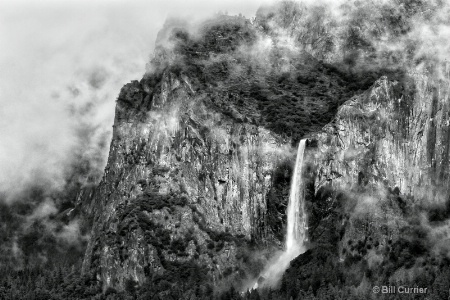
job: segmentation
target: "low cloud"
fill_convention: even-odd
[[[177,15],[204,17],[219,11],[242,12],[252,16],[259,5],[260,1],[229,1],[223,2],[199,1],[183,4],[178,1],[129,2],[121,1],[106,2],[68,1],[63,3],[54,1],[31,2],[27,1],[3,1],[0,5],[0,33],[2,48],[0,56],[0,67],[3,71],[0,77],[0,155],[0,194],[2,199],[10,202],[19,199],[21,192],[31,186],[38,186],[50,191],[61,190],[79,162],[83,161],[92,169],[87,172],[96,176],[101,174],[106,162],[114,115],[115,100],[122,86],[133,79],[140,79],[145,71],[145,64],[149,61],[157,34],[168,16]]]
[[[70,245],[79,245],[81,241],[87,240],[87,236],[81,234],[79,220],[73,220],[68,224],[63,226],[61,230],[55,234],[57,238]]]
[[[63,189],[67,178],[81,158],[91,163],[92,169],[103,169],[107,153],[105,143],[109,144],[114,114],[114,102],[120,87],[130,79],[138,77],[142,74],[147,56],[147,49],[136,47],[131,38],[124,41],[124,33],[107,14],[111,11],[86,12],[86,19],[80,27],[79,15],[65,12],[64,7],[52,6],[48,4],[38,9],[22,7],[21,17],[17,17],[16,6],[6,10],[2,35],[4,40],[1,44],[8,45],[0,58],[1,69],[5,70],[0,77],[0,100],[2,108],[0,115],[0,135],[2,142],[0,146],[0,192],[6,195],[6,200],[13,201],[26,187],[38,185],[50,191]]]
[[[26,257],[41,262],[48,260],[48,248],[63,252],[72,247],[80,249],[87,239],[83,221],[69,218],[62,210],[66,209],[80,185],[96,183],[102,176],[108,154],[114,116],[115,102],[122,86],[132,80],[140,79],[146,71],[146,63],[151,59],[157,34],[168,16],[181,14],[196,18],[211,15],[219,10],[253,15],[259,5],[259,1],[230,1],[226,2],[200,1],[186,3],[177,1],[51,1],[7,1],[0,1],[0,43],[2,47],[0,54],[0,136],[0,203],[9,221],[2,227],[1,236],[4,242],[0,248],[1,254],[12,255],[20,268]],[[176,129],[176,116],[164,121],[170,132]]]
[[[54,201],[49,198],[46,198],[43,202],[38,205],[35,209],[28,217],[28,221],[33,221],[37,219],[44,219],[56,214],[58,211],[55,205]]]

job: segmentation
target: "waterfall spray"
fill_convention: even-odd
[[[291,184],[289,201],[287,208],[287,221],[286,244],[285,250],[272,259],[261,274],[257,282],[252,285],[252,289],[255,289],[262,285],[272,287],[278,283],[286,269],[288,268],[290,261],[302,253],[306,250],[304,244],[307,238],[306,234],[307,228],[306,216],[304,204],[304,184],[302,174],[306,139],[302,139],[299,143],[295,165]]]

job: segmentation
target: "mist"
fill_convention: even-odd
[[[298,21],[285,25],[283,19],[261,14],[258,23],[254,17],[258,7],[283,1],[174,1],[110,1],[63,1],[6,1],[0,2],[0,67],[2,71],[0,75],[0,207],[4,210],[13,207],[0,221],[8,219],[15,220],[14,227],[8,224],[1,228],[6,236],[0,250],[9,251],[18,262],[29,255],[45,262],[55,253],[47,243],[57,244],[59,253],[69,253],[69,249],[78,249],[81,256],[89,236],[82,218],[68,216],[75,208],[62,205],[68,195],[68,186],[96,185],[101,179],[108,155],[114,119],[115,102],[122,86],[132,80],[139,80],[147,71],[160,31],[169,18],[179,17],[191,24],[220,12],[231,15],[244,14],[258,29],[255,44],[239,46],[235,53],[213,56],[203,62],[212,64],[236,55],[245,59],[263,81],[272,70],[278,75],[289,73],[298,60],[310,58],[302,53],[308,52],[317,59],[343,66],[356,72],[386,65],[411,67],[408,71],[427,70],[426,60],[433,60],[439,66],[448,60],[450,51],[448,40],[450,27],[446,21],[450,5],[444,6],[434,18],[415,16],[409,24],[412,28],[408,34],[395,36],[387,30],[374,33],[370,26],[373,20],[381,22],[377,16],[358,15],[362,10],[340,6],[344,1],[329,1],[323,10],[315,9],[326,1],[302,1]],[[382,214],[383,199],[388,196],[381,186],[375,195],[362,195],[350,216],[355,217],[369,213]],[[449,253],[448,222],[437,225],[423,221],[435,249]],[[178,129],[178,110],[172,110],[170,116],[150,111],[149,120],[160,125],[169,133]],[[365,49],[359,45],[343,45],[342,40],[351,40],[347,35],[349,27],[361,29],[359,39],[373,41],[370,51],[375,58],[366,61]],[[278,148],[265,145],[256,151],[281,154],[287,157],[295,150],[287,145]],[[235,64],[232,70],[234,78],[245,77],[245,64]],[[218,138],[227,140],[226,132],[215,126],[211,131]],[[440,79],[449,77],[448,72],[436,67],[435,74]],[[353,17],[360,23],[350,26],[345,22]],[[357,155],[357,150],[346,153],[345,159]],[[332,48],[322,36],[323,32],[327,32]],[[292,257],[281,257],[286,267]],[[414,51],[408,52],[410,45],[415,45]],[[351,5],[362,2],[350,1]],[[267,25],[267,30],[262,30],[263,25]],[[398,220],[393,217],[387,221]]]
[[[219,12],[234,14],[244,13],[248,18],[254,15],[261,1],[233,1],[198,1],[187,3],[176,1],[94,1],[0,1],[0,8],[0,93],[0,205],[2,209],[0,220],[3,224],[0,236],[3,242],[0,248],[2,255],[10,260],[0,263],[7,265],[14,261],[13,268],[22,268],[28,262],[43,263],[57,260],[58,254],[63,260],[69,250],[74,258],[81,255],[89,237],[86,220],[72,212],[75,199],[80,187],[98,184],[102,177],[108,155],[114,119],[115,103],[122,86],[133,80],[140,80],[145,73],[147,63],[152,59],[157,35],[168,18],[179,17],[191,20],[200,20]]]
[[[1,1],[0,6],[0,42],[2,49],[0,56],[0,107],[0,194],[3,201],[9,202],[20,199],[20,193],[31,186],[38,186],[48,191],[61,190],[79,162],[83,161],[89,165],[86,176],[100,177],[106,163],[112,131],[115,102],[121,87],[132,80],[140,79],[145,72],[145,65],[151,58],[156,36],[168,16],[177,16],[181,11],[185,17],[199,18],[219,12],[254,14],[261,1],[196,1],[188,4],[177,1],[152,1],[148,2],[102,1],[93,3],[86,1],[71,1],[62,3],[55,1]]]

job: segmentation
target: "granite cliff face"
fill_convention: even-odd
[[[344,1],[330,3],[283,0],[259,9],[253,19],[219,13],[202,22],[168,19],[157,37],[154,55],[142,79],[125,85],[118,96],[108,161],[100,185],[93,174],[90,154],[78,153],[80,159],[68,174],[64,189],[49,193],[38,185],[27,190],[15,205],[1,203],[1,299],[310,299],[358,300],[363,299],[450,299],[450,87],[449,58],[450,6],[442,0]],[[306,213],[306,239],[286,239],[288,190],[297,191]],[[427,295],[375,294],[373,286],[401,286],[428,288]],[[304,244],[303,252],[283,244]]]
[[[329,284],[343,291],[348,287],[369,290],[368,283],[383,283],[393,280],[411,281],[420,272],[425,272],[431,286],[436,275],[444,272],[445,255],[434,255],[438,249],[434,229],[450,217],[448,201],[450,117],[448,83],[427,75],[395,69],[358,66],[353,60],[329,64],[319,61],[308,53],[285,45],[259,25],[243,18],[222,16],[218,20],[206,22],[194,35],[181,28],[165,28],[159,38],[167,44],[158,48],[149,73],[140,81],[133,81],[122,88],[117,101],[113,138],[103,180],[97,188],[80,195],[79,201],[93,217],[93,228],[83,264],[83,272],[95,275],[105,291],[111,288],[130,291],[139,286],[159,296],[169,295],[184,298],[199,296],[210,299],[214,288],[218,295],[232,286],[241,287],[259,273],[275,250],[282,247],[286,219],[284,215],[296,143],[301,138],[308,138],[305,156],[306,208],[308,216],[308,251],[293,260],[281,283],[280,297],[312,289],[314,293]],[[267,52],[259,62],[250,53],[261,53],[261,49]]]
[[[188,269],[203,275],[200,281],[219,287],[233,281],[243,283],[259,273],[275,248],[279,249],[284,240],[285,214],[291,173],[296,151],[293,141],[330,121],[341,98],[354,94],[357,86],[347,87],[352,78],[304,53],[291,59],[289,68],[292,74],[286,72],[286,61],[279,55],[283,48],[272,46],[266,54],[267,65],[250,55],[251,47],[259,47],[258,28],[245,18],[221,16],[218,20],[208,22],[194,35],[177,27],[162,30],[159,38],[163,44],[157,47],[155,57],[150,64],[150,70],[141,81],[134,81],[124,86],[117,100],[113,138],[103,180],[95,190],[80,194],[79,202],[93,217],[93,229],[83,265],[84,273],[92,272],[102,284],[105,291],[110,287],[122,290],[128,286],[140,285],[156,275],[173,279],[180,269]],[[179,278],[170,283],[176,286],[183,280]]]
[[[317,134],[320,157],[326,157],[326,163],[320,163],[316,184],[319,189],[326,181],[339,188],[349,190],[358,185],[381,185],[397,189],[402,194],[413,196],[419,202],[423,200],[429,203],[443,203],[448,197],[449,163],[449,88],[447,83],[436,82],[424,75],[414,74],[409,80],[410,86],[406,87],[398,82],[393,82],[384,77],[377,81],[371,89],[361,95],[348,101],[339,108],[335,121],[325,127],[322,133]]]
[[[272,187],[274,171],[280,162],[286,159],[285,145],[287,141],[261,127],[244,122],[237,122],[208,106],[209,100],[207,96],[193,90],[188,77],[177,75],[168,71],[162,74],[158,86],[150,85],[148,78],[128,84],[121,91],[117,103],[113,137],[108,162],[103,179],[95,194],[93,205],[95,212],[94,226],[84,263],[84,270],[95,270],[105,287],[123,288],[127,279],[142,284],[146,277],[166,272],[164,261],[175,262],[186,262],[195,257],[196,262],[207,267],[208,274],[215,282],[226,269],[236,271],[238,266],[236,239],[246,244],[252,239],[274,240],[270,229],[266,222],[266,195]]]
[[[367,91],[345,102],[338,110],[335,119],[320,131],[310,136],[308,156],[310,161],[308,206],[310,221],[311,250],[297,259],[285,277],[284,285],[295,276],[299,279],[304,290],[308,290],[312,268],[322,265],[324,269],[323,279],[335,285],[338,279],[346,286],[358,287],[360,291],[370,290],[371,285],[388,281],[407,282],[412,280],[431,287],[434,274],[441,272],[446,257],[444,220],[448,218],[449,140],[449,87],[447,82],[434,80],[424,74],[412,74],[399,81],[392,81],[383,76]],[[417,277],[420,272],[427,275]]]
[[[281,177],[288,184],[292,157],[291,141],[269,130],[245,114],[239,107],[218,105],[217,95],[198,88],[194,80],[185,74],[166,68],[162,73],[146,74],[140,82],[134,81],[124,86],[117,100],[114,134],[103,180],[95,191],[88,191],[80,201],[89,204],[94,217],[92,234],[83,264],[84,272],[94,272],[105,290],[111,288],[122,290],[132,285],[142,285],[151,277],[169,278],[182,268],[190,274],[202,274],[198,280],[209,283],[217,288],[232,282],[243,282],[259,272],[272,251],[283,242],[283,212],[287,196],[287,185],[276,187]],[[419,74],[412,74],[397,81],[382,77],[368,90],[352,98],[339,107],[334,119],[319,132],[308,135],[307,155],[308,161],[306,169],[310,249],[294,261],[283,282],[293,274],[300,277],[307,291],[309,271],[322,264],[324,276],[338,272],[347,285],[360,286],[373,279],[366,272],[381,272],[378,278],[390,278],[395,270],[396,278],[407,278],[411,262],[397,262],[384,273],[385,259],[394,255],[401,246],[422,257],[420,261],[430,260],[429,249],[424,244],[433,237],[419,226],[421,217],[443,207],[445,220],[449,166],[449,86]],[[324,264],[322,255],[335,257],[331,266]],[[280,201],[275,208],[269,197],[276,197]],[[260,256],[252,255],[265,248],[266,253]],[[296,263],[303,273],[294,273]],[[256,241],[260,247],[250,246]]]

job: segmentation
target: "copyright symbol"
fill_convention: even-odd
[[[372,290],[374,294],[375,293],[379,293],[380,292],[380,288],[378,286],[374,286]]]

